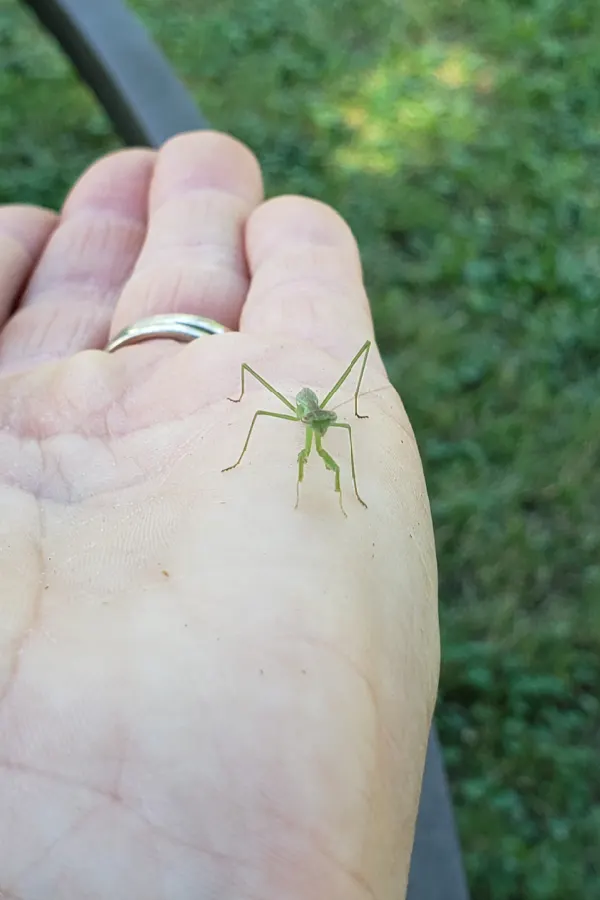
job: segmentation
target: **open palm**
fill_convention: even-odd
[[[222,134],[180,136],[159,152],[128,150],[105,158],[88,171],[70,194],[60,216],[33,208],[0,209],[0,798],[0,895],[21,900],[238,898],[242,900],[397,899],[406,880],[424,753],[436,687],[438,658],[435,561],[428,506],[416,444],[398,396],[389,385],[375,349],[361,385],[361,421],[354,418],[352,375],[334,399],[338,416],[352,425],[362,508],[352,491],[346,434],[327,432],[328,449],[340,464],[347,520],[340,513],[331,473],[311,457],[295,511],[297,456],[304,442],[302,425],[265,417],[258,423],[241,466],[222,474],[238,457],[255,409],[287,411],[255,381],[238,404],[241,362],[248,363],[288,398],[307,385],[323,398],[372,330],[356,247],[349,229],[330,208],[291,196],[263,203],[259,166],[248,150]],[[175,311],[211,317],[236,330],[183,345],[157,340],[105,354],[107,336],[145,316]]]

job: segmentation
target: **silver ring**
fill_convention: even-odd
[[[157,338],[165,338],[187,343],[203,335],[211,335],[231,332],[229,328],[213,320],[195,315],[179,313],[158,315],[140,320],[118,333],[105,347],[105,351],[110,353],[122,347]]]

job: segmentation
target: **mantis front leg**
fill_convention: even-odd
[[[322,439],[320,434],[316,432],[315,439],[316,451],[323,460],[327,469],[333,471],[335,476],[335,490],[339,495],[340,508],[347,519],[347,515],[344,509],[342,499],[342,494],[340,478],[340,467],[330,455],[322,446]]]
[[[303,479],[305,465],[312,448],[313,434],[313,429],[309,427],[306,428],[305,447],[298,453],[298,467],[297,490],[297,497],[295,507],[297,509],[299,502],[299,493],[300,483]]]
[[[337,422],[332,424],[328,427],[338,427],[347,429],[349,437],[350,449],[351,472],[356,496],[360,503],[367,509],[367,504],[363,501],[358,492],[355,469],[353,445],[351,427],[348,423],[343,423]]]
[[[223,472],[230,471],[239,465],[247,449],[253,429],[255,425],[256,421],[259,416],[266,416],[296,422],[298,421],[297,417],[284,414],[280,414],[263,410],[258,410],[254,415],[240,456],[234,464],[221,470]]]

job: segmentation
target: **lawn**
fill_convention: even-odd
[[[269,193],[297,191],[333,203],[347,217],[359,239],[381,347],[392,379],[402,394],[420,442],[432,501],[439,555],[444,656],[438,721],[450,773],[474,900],[598,900],[600,896],[600,182],[600,7],[596,0],[409,0],[402,4],[388,0],[250,0],[135,0],[134,6],[162,45],[211,122],[248,142],[263,163]],[[0,202],[23,200],[56,206],[80,170],[100,153],[119,144],[103,115],[50,42],[14,0],[0,0]]]

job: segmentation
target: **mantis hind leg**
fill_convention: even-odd
[[[227,398],[232,402],[239,403],[244,395],[245,389],[245,375],[247,371],[251,375],[261,384],[275,396],[284,404],[296,414],[296,408],[287,398],[278,391],[247,364],[243,363],[241,367],[241,392],[239,398]]]
[[[295,508],[298,508],[300,483],[303,479],[305,466],[312,448],[313,434],[313,429],[309,427],[306,428],[305,446],[299,453],[297,458],[298,464],[297,493]]]
[[[368,416],[359,415],[357,406],[359,393],[371,345],[371,341],[367,340],[356,354],[343,374],[320,404],[320,408],[325,408],[327,404],[346,380],[361,356],[364,356],[354,396],[354,408],[355,416],[359,418],[368,418]]]
[[[315,436],[315,440],[316,450],[318,454],[323,460],[327,469],[333,471],[335,476],[335,490],[339,495],[340,508],[345,517],[348,517],[343,507],[340,477],[340,467],[322,446],[321,437],[318,433]]]

